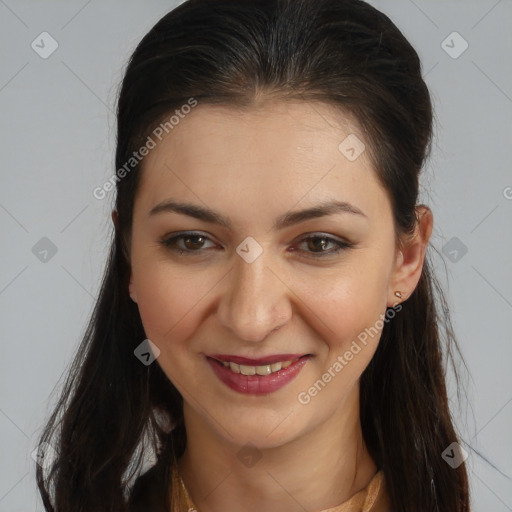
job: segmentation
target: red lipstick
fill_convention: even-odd
[[[260,395],[268,394],[277,391],[285,386],[297,376],[312,355],[290,354],[273,355],[256,359],[216,354],[211,356],[206,357],[207,361],[215,374],[223,383],[231,389],[242,394]],[[289,361],[293,361],[291,365],[287,367],[266,375],[245,375],[236,372],[227,367],[221,361],[226,361],[249,366],[264,366],[279,362]]]

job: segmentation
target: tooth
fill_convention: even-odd
[[[278,362],[270,364],[257,366],[241,365],[237,364],[237,363],[225,361],[221,363],[226,367],[229,367],[233,372],[251,376],[256,375],[265,376],[283,369],[287,368],[299,359],[292,361],[288,361]]]
[[[256,373],[256,367],[252,366],[240,365],[240,373],[244,375],[255,375]]]
[[[264,376],[269,374],[272,372],[271,367],[271,365],[264,365],[262,366],[257,366],[256,369],[256,374]]]
[[[230,362],[229,365],[231,370],[236,373],[241,373],[240,369],[240,365],[239,365],[236,363]]]

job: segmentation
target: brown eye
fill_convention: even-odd
[[[327,238],[328,237],[311,237],[306,240],[308,241],[307,242],[308,250],[311,250],[313,252],[324,252],[326,251],[326,247],[328,247],[330,242]]]
[[[186,255],[201,254],[203,253],[202,249],[208,249],[205,245],[210,239],[201,233],[182,233],[160,241],[162,245],[172,251],[178,252]]]
[[[201,248],[204,243],[205,238],[201,235],[191,235],[193,236],[188,236],[183,238],[183,241],[186,248],[190,250],[196,250]]]
[[[343,250],[353,247],[352,243],[342,241],[326,235],[319,234],[317,235],[309,236],[302,239],[299,243],[299,247],[304,244],[305,246],[304,252],[311,254],[307,257],[322,257],[336,254]]]

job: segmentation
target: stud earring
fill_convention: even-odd
[[[399,291],[395,291],[394,295],[399,298],[401,299],[402,297],[402,293]]]

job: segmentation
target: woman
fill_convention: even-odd
[[[468,480],[449,412],[442,358],[456,348],[443,295],[431,271],[427,250],[434,219],[429,207],[417,204],[419,175],[429,151],[432,134],[432,107],[416,52],[389,18],[360,0],[188,0],[162,18],[142,40],[130,60],[119,95],[116,164],[117,201],[112,215],[115,233],[99,298],[61,399],[40,441],[55,446],[58,454],[48,476],[38,467],[38,484],[47,511],[199,511],[460,512],[469,511]],[[443,348],[440,324],[444,326],[447,346]],[[447,464],[446,449],[458,464]]]

